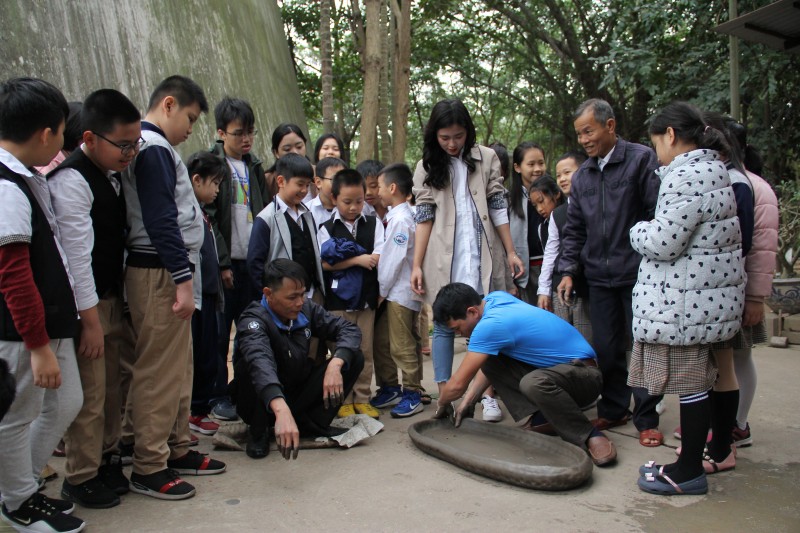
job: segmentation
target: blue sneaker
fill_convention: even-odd
[[[238,416],[236,408],[228,398],[221,400],[214,405],[211,411],[211,413],[216,419],[228,421],[238,420]]]
[[[390,411],[391,417],[396,418],[409,417],[424,410],[424,405],[422,404],[420,392],[408,390],[409,391],[404,391],[402,400],[397,404],[395,408]]]
[[[391,386],[389,387],[381,387],[373,398],[369,402],[374,408],[383,408],[393,406],[399,403],[403,396],[402,389],[398,386]]]

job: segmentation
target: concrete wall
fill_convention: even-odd
[[[282,122],[295,122],[306,130],[306,121],[299,96],[295,75],[278,7],[274,0],[0,0],[0,62],[3,79],[23,75],[43,78],[59,86],[69,100],[81,100],[93,90],[106,87],[118,89],[127,95],[144,111],[150,93],[157,83],[169,75],[180,74],[191,77],[203,87],[209,101],[210,113],[199,120],[191,138],[178,149],[185,156],[194,151],[209,146],[216,136],[212,108],[224,94],[248,99],[255,110],[258,133],[253,152],[266,161],[271,159],[269,138],[273,128]]]

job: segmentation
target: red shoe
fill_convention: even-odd
[[[219,430],[219,424],[202,415],[188,417],[190,429],[205,435],[213,435]]]
[[[193,447],[198,445],[199,443],[199,439],[196,435],[192,434],[190,434],[190,442],[189,446]]]

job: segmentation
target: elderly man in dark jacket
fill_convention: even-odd
[[[614,112],[605,100],[591,99],[580,105],[574,116],[574,124],[579,143],[584,147],[589,158],[573,176],[559,269],[564,275],[557,289],[559,299],[569,300],[574,276],[581,267],[589,288],[590,312],[593,334],[593,344],[603,376],[602,399],[597,403],[598,418],[594,423],[600,429],[626,424],[630,416],[631,389],[627,384],[627,369],[626,350],[629,344],[632,321],[632,289],[636,282],[641,257],[630,245],[629,230],[636,222],[653,219],[660,181],[654,172],[658,165],[655,152],[647,147],[626,141],[616,136]],[[655,408],[661,397],[649,396],[642,388],[633,391],[635,404],[633,416],[635,425],[640,432],[640,443],[646,446],[659,446],[664,440],[658,428],[658,415]]]
[[[305,298],[306,274],[300,265],[288,259],[276,259],[268,265],[263,274],[264,288],[262,301],[251,304],[242,314],[237,327],[238,354],[233,389],[237,403],[237,410],[242,419],[250,425],[246,453],[253,458],[265,457],[269,449],[269,433],[272,426],[279,451],[287,459],[292,455],[297,456],[300,436],[332,436],[344,432],[330,426],[342,400],[351,390],[363,367],[363,356],[360,351],[361,333],[357,326],[346,320],[329,314],[321,307]],[[334,356],[319,362],[309,350],[311,336],[322,340],[336,343]]]

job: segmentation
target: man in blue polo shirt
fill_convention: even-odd
[[[464,395],[456,411],[456,426],[490,384],[498,391],[510,413],[517,422],[529,418],[523,428],[542,431],[549,427],[564,440],[586,449],[595,464],[601,467],[616,461],[616,451],[612,442],[601,432],[594,428],[580,408],[596,399],[602,389],[602,376],[597,364],[595,352],[575,328],[555,315],[527,304],[504,292],[492,292],[483,300],[472,287],[462,283],[451,283],[440,290],[433,305],[434,320],[445,324],[463,337],[469,337],[468,351],[463,361],[441,392],[435,418],[446,417],[447,405]]]

